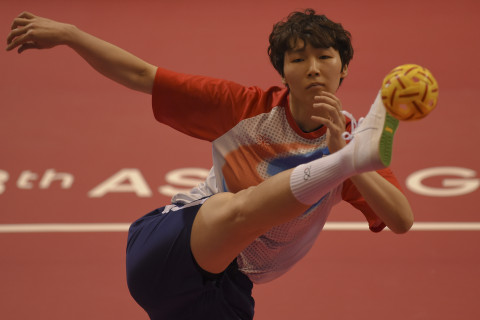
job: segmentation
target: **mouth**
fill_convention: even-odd
[[[311,83],[307,86],[307,88],[305,89],[309,90],[307,89],[316,88],[323,88],[326,86],[323,83],[315,82]]]

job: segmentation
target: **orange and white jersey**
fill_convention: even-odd
[[[310,133],[305,133],[298,127],[291,114],[288,102],[288,89],[276,87],[264,90],[255,87],[245,87],[232,82],[201,76],[194,76],[176,73],[159,68],[155,79],[152,102],[155,119],[193,137],[213,142],[213,168],[207,180],[189,193],[175,196],[173,201],[186,203],[219,192],[236,192],[258,184],[277,173],[307,162],[329,155],[324,127]],[[381,220],[377,218],[351,182],[348,180],[322,197],[305,213],[292,221],[274,228],[260,237],[242,252],[237,259],[241,271],[248,275],[252,281],[257,283],[269,281],[284,273],[308,252],[325,223],[332,206],[343,199],[362,211],[369,223],[370,229],[376,232],[382,230],[385,226]],[[398,187],[398,183],[389,169],[378,171]]]

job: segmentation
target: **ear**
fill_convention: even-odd
[[[342,69],[340,76],[341,74],[341,78],[345,78],[348,74],[348,65],[346,65],[343,67],[343,71]]]

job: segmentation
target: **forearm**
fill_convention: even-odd
[[[357,175],[351,178],[351,180],[369,205],[378,217],[395,233],[405,233],[410,229],[413,223],[413,213],[407,199],[403,193],[386,179],[376,172],[369,172]]]
[[[90,64],[93,68],[105,76],[121,84],[133,89],[147,93],[151,93],[153,85],[156,69],[153,65],[147,63],[122,49],[82,31],[75,26],[36,16],[27,12],[25,12],[14,19],[10,33],[7,38],[7,51],[17,48],[19,53],[31,49],[46,49],[54,47],[58,45],[66,45],[70,47],[74,50]]]
[[[151,94],[156,70],[156,67],[144,61],[124,50],[114,45],[93,36],[83,31],[72,25],[66,26],[65,44],[72,48],[96,70],[103,75],[125,86],[135,90]]]

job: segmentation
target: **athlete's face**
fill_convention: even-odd
[[[342,70],[342,62],[338,51],[331,47],[327,48],[314,48],[308,42],[305,46],[303,40],[298,40],[295,47],[285,53],[284,62],[284,83],[289,87],[292,98],[299,101],[309,101],[321,91],[326,91],[331,93],[335,93],[339,87],[340,79],[345,77],[348,71],[346,65]]]

